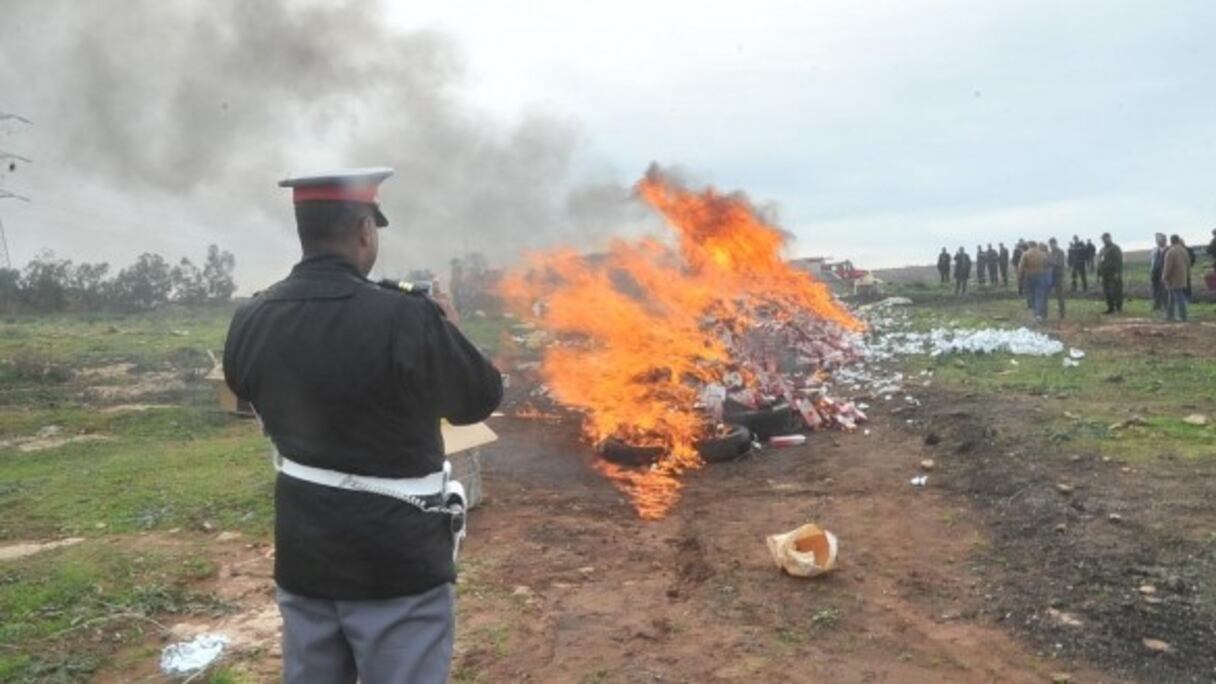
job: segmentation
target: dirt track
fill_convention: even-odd
[[[592,472],[572,429],[509,419],[497,422],[503,439],[487,454],[487,476],[493,501],[476,513],[468,550],[458,674],[478,681],[633,681],[974,682],[1040,682],[1066,670],[1082,681],[1113,681],[1054,658],[1037,656],[986,619],[980,577],[969,567],[969,558],[986,544],[967,510],[937,493],[941,472],[930,473],[931,487],[918,490],[907,483],[927,453],[904,432],[903,418],[881,418],[864,434],[815,434],[804,448],[768,451],[747,461],[708,468],[687,478],[684,499],[668,519],[653,524],[636,520],[623,497]],[[836,573],[811,581],[783,577],[771,562],[762,537],[816,520],[841,538],[841,565]]]

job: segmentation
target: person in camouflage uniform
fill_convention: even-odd
[[[1101,282],[1107,306],[1106,314],[1113,314],[1117,312],[1122,312],[1123,300],[1123,255],[1119,246],[1114,243],[1109,233],[1103,233],[1101,237],[1103,245],[1097,256],[1096,272]]]

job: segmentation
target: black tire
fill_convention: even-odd
[[[696,442],[694,446],[701,457],[708,463],[717,463],[733,461],[749,453],[752,448],[752,435],[746,427],[732,424],[726,435]]]
[[[608,438],[600,445],[599,454],[605,460],[619,465],[632,466],[649,466],[658,461],[666,450],[660,446],[635,446],[615,438]]]
[[[723,422],[748,428],[755,439],[762,441],[774,436],[788,434],[794,430],[794,410],[788,403],[782,402],[771,407],[763,409],[742,409],[731,407],[724,407]]]

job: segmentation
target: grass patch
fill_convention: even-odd
[[[1200,412],[1216,422],[1216,359],[1146,352],[1116,347],[1089,349],[1078,367],[1064,368],[1060,355],[1045,357],[1017,356],[1008,353],[944,355],[936,358],[911,357],[902,362],[904,372],[911,374],[932,370],[934,384],[984,395],[1020,395],[1046,401],[1041,429],[1055,442],[1066,442],[1078,450],[1099,452],[1132,460],[1146,461],[1164,457],[1209,460],[1216,465],[1216,427],[1188,425],[1182,418]],[[907,313],[912,329],[925,330],[937,327],[977,328],[990,326],[1013,327],[1012,310],[1028,317],[1020,301],[998,300],[941,308],[910,307]],[[1097,326],[1110,319],[1100,314],[1105,304],[1084,299],[1071,308],[1070,317]],[[1142,417],[1147,424],[1112,431],[1111,426],[1134,415]],[[1130,315],[1149,316],[1149,303],[1139,300],[1128,305]],[[1210,306],[1204,315],[1212,317]]]
[[[229,607],[212,595],[190,591],[186,584],[196,579],[200,563],[207,562],[190,549],[126,549],[90,542],[5,564],[0,576],[0,657],[0,682],[73,682],[85,679],[104,663],[107,656],[126,644],[136,643],[160,631],[158,616],[224,613]]]
[[[501,347],[503,336],[515,320],[500,316],[494,317],[482,317],[470,316],[461,319],[457,327],[475,344],[494,353]]]
[[[205,521],[223,529],[240,529],[256,535],[268,535],[271,523],[273,471],[268,461],[265,442],[253,425],[241,422],[223,428],[210,423],[208,418],[199,418],[197,424],[173,421],[171,411],[168,416],[157,416],[152,412],[116,421],[127,428],[114,441],[78,443],[38,453],[0,453],[5,466],[0,473],[0,538],[35,538],[59,535],[87,535],[201,525]]]

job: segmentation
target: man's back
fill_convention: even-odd
[[[424,298],[382,289],[364,279],[340,257],[329,256],[303,261],[288,279],[277,284],[240,309],[234,317],[225,351],[225,376],[236,394],[252,403],[280,454],[303,465],[355,474],[394,478],[420,477],[441,470],[443,459],[440,418],[459,424],[483,420],[501,401],[501,376],[488,361],[443,318],[435,304]],[[379,495],[346,491],[280,475],[276,485],[276,581],[290,592],[318,598],[365,599],[416,594],[454,579],[449,521],[445,516],[423,513],[404,502]]]

